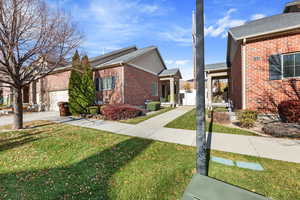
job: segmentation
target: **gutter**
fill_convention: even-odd
[[[294,26],[287,28],[279,29],[272,31],[267,31],[262,33],[249,35],[243,37],[239,37],[239,38],[234,37],[234,34],[232,34],[231,30],[228,31],[232,36],[234,39],[238,41],[239,40],[248,39],[257,37],[266,35],[276,33],[278,33],[291,30],[293,29],[297,29],[300,28],[300,25],[296,25],[298,26]]]

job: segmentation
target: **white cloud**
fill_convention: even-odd
[[[241,19],[233,19],[231,15],[233,13],[237,11],[236,9],[230,9],[223,18],[219,19],[216,24],[217,25],[211,25],[207,27],[205,27],[205,35],[207,36],[216,37],[220,36],[225,37],[227,36],[227,30],[230,28],[237,26],[243,25],[246,21]]]
[[[176,25],[172,25],[174,26],[170,27],[168,31],[163,32],[159,33],[159,35],[162,39],[172,41],[184,46],[193,44],[192,43],[192,29],[190,28],[186,28]]]
[[[161,5],[145,2],[145,3],[138,0],[90,0],[84,8],[76,4],[72,4],[71,12],[75,19],[81,23],[81,27],[85,27],[83,31],[86,35],[86,40],[82,46],[86,50],[90,51],[93,55],[99,55],[103,48],[110,50],[116,49],[114,47],[124,47],[124,43],[129,43],[133,45],[133,41],[140,37],[144,37],[150,30],[154,30],[155,25],[150,21],[146,21],[145,18],[167,13],[169,11]]]
[[[256,20],[266,17],[264,14],[255,14],[253,15],[252,15],[250,19],[252,20]]]

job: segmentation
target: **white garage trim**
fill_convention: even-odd
[[[57,104],[59,102],[68,102],[69,99],[68,90],[65,90],[61,91],[55,91],[49,92],[49,110],[52,111],[59,111],[59,108]]]

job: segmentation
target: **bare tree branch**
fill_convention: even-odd
[[[78,31],[76,27],[72,22],[69,16],[62,11],[52,9],[46,4],[44,0],[0,0],[0,83],[9,85],[14,88],[15,93],[20,92],[23,87],[41,78],[46,76],[58,67],[62,66],[66,59],[79,45],[82,39],[82,35]],[[22,99],[22,94],[16,94],[16,99]]]

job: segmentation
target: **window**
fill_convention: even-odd
[[[108,90],[112,90],[115,89],[115,84],[116,78],[113,76],[110,77],[98,78],[97,77],[95,83],[96,87],[96,91]]]
[[[151,84],[151,96],[158,96],[158,89],[157,82],[155,82]]]
[[[287,54],[282,56],[282,60],[283,77],[286,78],[295,77],[299,77],[300,75],[300,53],[295,53],[291,54]]]

